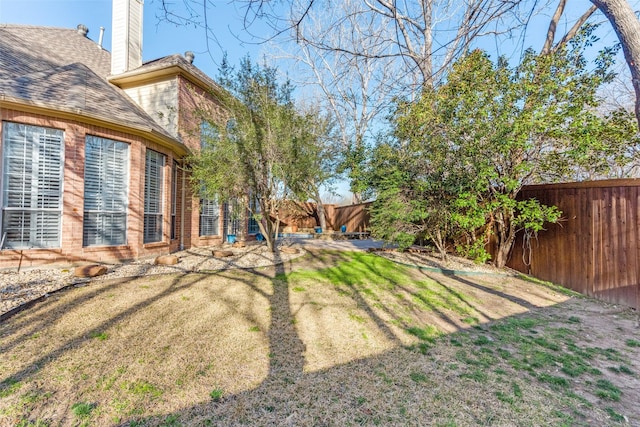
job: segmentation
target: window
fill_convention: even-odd
[[[260,206],[256,198],[250,198],[251,208],[253,212],[250,217],[248,223],[248,234],[256,234],[260,232],[259,226],[257,221],[254,217],[255,214],[259,214],[260,210]]]
[[[54,129],[7,122],[3,122],[2,229],[2,247],[19,249],[26,248],[55,248],[61,246],[61,232],[64,150],[64,140],[63,131]]]
[[[199,236],[212,236],[219,235],[219,227],[220,207],[216,199],[200,199],[200,219]],[[207,121],[202,121],[201,126],[200,145],[202,149],[208,146],[219,139],[220,136],[218,128]]]
[[[144,214],[143,243],[150,243],[162,241],[163,223],[163,180],[164,176],[163,172],[165,163],[165,156],[155,151],[147,149],[145,157],[145,174],[144,197]]]
[[[128,198],[128,180],[129,148],[128,144],[94,136],[87,136],[85,146],[84,199],[83,246],[94,246],[105,245],[109,246],[126,244],[126,233]]]
[[[200,149],[204,148],[208,145],[220,139],[220,132],[218,128],[214,125],[207,121],[202,121],[200,128]]]
[[[219,223],[220,207],[216,200],[202,199],[200,201],[200,223],[199,236],[211,236],[219,234]]]
[[[178,183],[178,164],[174,159],[172,170],[171,203],[171,239],[177,239],[177,205]]]
[[[240,229],[240,225],[241,209],[239,203],[235,200],[231,200],[224,204],[224,227],[226,235],[235,235],[239,233]]]

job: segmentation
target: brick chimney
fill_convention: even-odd
[[[143,0],[113,0],[112,4],[113,8],[112,17],[112,34],[111,75],[117,75],[137,68],[142,65],[142,46]]]

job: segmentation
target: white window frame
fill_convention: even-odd
[[[119,246],[127,244],[127,234],[130,149],[129,144],[123,142],[91,135],[87,135],[85,139],[84,201],[83,232],[83,246]],[[90,153],[98,156],[91,163],[89,159]],[[90,150],[90,145],[95,145],[97,151]]]
[[[200,199],[199,235],[201,237],[218,236],[220,232],[220,206],[216,199]]]
[[[61,248],[62,237],[65,149],[64,131],[55,128],[2,121],[2,192],[1,198],[2,216],[0,223],[1,249]],[[24,178],[26,172],[30,172],[30,179],[10,176],[15,169],[21,170]],[[22,143],[22,156],[14,156],[12,145]],[[55,142],[59,147],[57,152],[51,151],[51,146],[46,144]],[[48,174],[47,180],[39,183],[39,174]],[[15,224],[20,224],[17,228]]]
[[[178,187],[178,183],[179,167],[178,163],[174,158],[172,165],[171,176],[172,174],[171,183],[171,212],[170,237],[172,241],[178,238],[177,225],[177,209]]]
[[[147,148],[145,153],[144,198],[143,237],[143,244],[163,242],[164,238],[163,234],[164,228],[164,171],[167,157],[163,154]],[[156,177],[151,177],[151,165],[157,169],[158,173]],[[156,187],[152,189],[153,184],[150,178],[154,178]],[[154,224],[149,223],[151,218],[155,218]],[[152,191],[158,194],[153,197]],[[149,229],[155,224],[154,230]]]

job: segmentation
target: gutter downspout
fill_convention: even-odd
[[[184,250],[184,240],[185,218],[185,203],[186,199],[185,190],[185,184],[186,174],[185,169],[183,164],[182,170],[181,197],[181,205],[180,228],[180,237],[179,250]]]

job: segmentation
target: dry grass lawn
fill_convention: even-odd
[[[606,305],[555,288],[505,275],[446,275],[405,267],[372,254],[322,251],[284,265],[249,271],[224,271],[208,274],[187,274],[96,282],[61,292],[0,323],[0,426],[148,425],[280,425],[305,426],[389,425],[494,426],[587,425],[640,425],[640,334],[629,311],[612,312]]]

